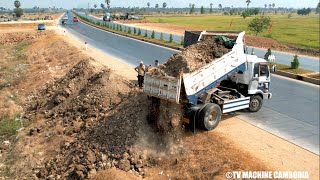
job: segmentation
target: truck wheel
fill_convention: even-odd
[[[199,118],[200,124],[205,130],[209,131],[213,129],[218,126],[219,122],[220,122],[222,113],[220,108],[217,104],[209,103],[201,110]]]
[[[263,101],[261,97],[262,96],[256,95],[255,95],[250,98],[250,102],[248,110],[252,112],[256,112],[260,110],[262,106]]]

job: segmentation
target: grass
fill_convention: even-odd
[[[319,44],[319,15],[300,16],[296,15],[288,19],[288,15],[271,15],[272,25],[272,33],[270,34],[266,31],[258,35],[266,37],[271,37],[278,41],[286,44],[290,44],[302,47],[313,48],[319,49],[320,45]],[[254,16],[249,17],[245,19],[239,16],[216,15],[212,16],[206,15],[200,16],[169,16],[163,17],[155,16],[147,17],[147,20],[157,23],[167,23],[182,26],[191,27],[196,28],[200,28],[206,30],[243,30],[250,34],[254,35],[254,33],[248,30],[247,25],[254,17]],[[233,25],[230,27],[231,20]]]
[[[2,118],[0,121],[0,141],[2,142],[15,135],[17,133],[16,129],[17,131],[21,126],[20,121],[16,120],[16,118],[9,118],[5,117],[7,118]]]
[[[300,74],[313,73],[314,71],[302,69],[300,68],[296,69],[292,69],[290,66],[281,64],[277,64],[277,70],[279,70],[295,74]]]

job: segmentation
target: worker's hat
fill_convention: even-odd
[[[143,61],[140,61],[140,64],[143,64]]]

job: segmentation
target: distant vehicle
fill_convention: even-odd
[[[44,20],[52,20],[54,19],[50,16],[45,16]]]
[[[108,21],[108,22],[112,21],[112,17],[111,17],[110,13],[105,13],[105,15],[103,17],[103,21]]]
[[[45,30],[46,28],[45,24],[43,23],[39,24],[38,25],[38,30]]]
[[[0,17],[0,22],[7,22],[12,20],[8,17],[3,15],[1,16]]]
[[[79,18],[78,20],[78,17],[74,17],[73,20],[74,22],[78,22]]]
[[[64,16],[63,19],[63,20],[67,21],[68,20],[68,16]]]

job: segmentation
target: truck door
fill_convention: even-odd
[[[263,63],[255,63],[254,65],[253,72],[253,76],[252,80],[250,84],[249,90],[249,94],[255,94],[259,91],[263,93],[268,92],[269,88],[270,77],[270,73],[268,67],[268,65]]]
[[[259,84],[258,89],[262,91],[264,93],[268,92],[269,90],[270,74],[269,69],[267,64],[263,63],[264,64],[259,64]]]

